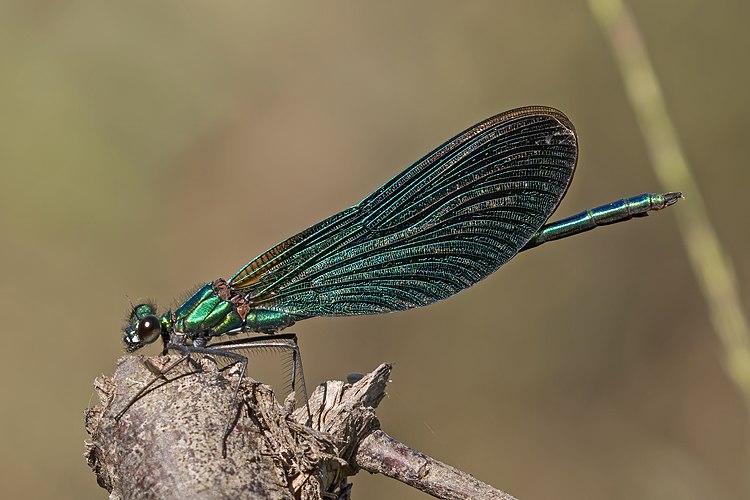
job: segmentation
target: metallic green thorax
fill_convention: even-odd
[[[296,317],[282,312],[269,310],[252,308],[243,297],[234,294],[230,286],[222,278],[201,287],[172,314],[168,313],[171,329],[174,333],[181,334],[192,340],[248,331],[271,333],[294,323]]]
[[[175,312],[173,316],[174,324],[174,331],[178,333],[197,333],[201,336],[216,336],[228,333],[242,328],[243,320],[234,307],[232,303],[219,297],[212,283],[208,283],[201,288],[182,305]]]

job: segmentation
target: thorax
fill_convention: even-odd
[[[224,280],[218,279],[201,287],[173,313],[174,333],[182,334],[192,339],[217,336],[240,331],[244,325],[243,311],[238,307],[237,300],[231,300],[229,287]]]

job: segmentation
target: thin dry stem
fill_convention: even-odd
[[[722,343],[725,355],[725,369],[742,393],[748,410],[750,407],[750,328],[739,297],[737,281],[730,258],[723,248],[708,215],[701,191],[684,154],[666,106],[661,87],[647,53],[646,47],[634,17],[622,0],[589,0],[589,6],[609,40],[620,70],[631,105],[635,113],[658,178],[666,190],[680,189],[690,201],[674,211],[691,264],[707,304],[714,329]]]

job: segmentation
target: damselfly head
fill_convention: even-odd
[[[162,336],[162,322],[156,314],[156,307],[152,304],[140,304],[133,307],[126,326],[125,325],[123,341],[127,352],[132,352],[147,344],[152,343]]]

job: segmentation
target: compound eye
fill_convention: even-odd
[[[161,334],[161,326],[159,318],[154,315],[147,315],[139,320],[137,327],[137,332],[138,336],[144,344],[151,343],[158,339]]]

